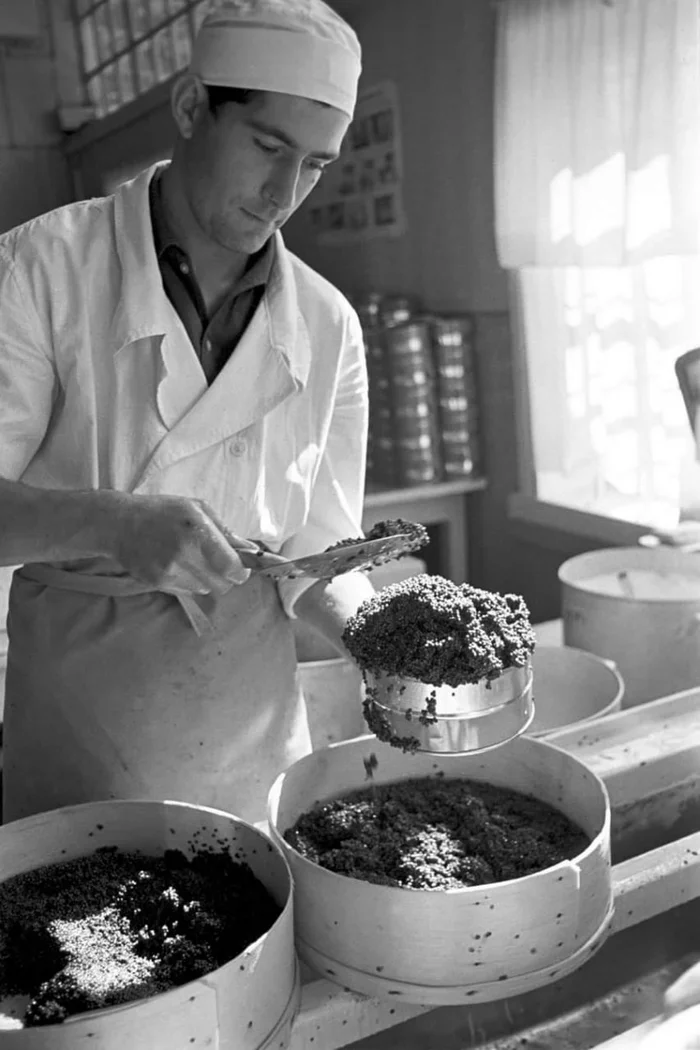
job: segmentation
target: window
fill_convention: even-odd
[[[208,7],[208,0],[74,0],[75,17],[78,28],[83,73],[89,98],[98,118],[118,110],[159,83],[168,79],[189,64],[192,41]]]
[[[664,529],[677,523],[680,506],[700,505],[700,483],[692,434],[674,371],[675,358],[700,344],[700,62],[697,0],[616,0],[613,5],[594,0],[511,0],[499,6],[496,99],[496,229],[499,258],[510,272],[518,341],[525,359],[528,389],[525,405],[531,448],[526,495],[563,508]]]
[[[666,256],[635,267],[603,268],[522,269],[513,290],[519,298],[528,375],[529,410],[537,499],[569,508],[659,528],[670,528],[677,522],[679,507],[700,498],[684,491],[692,475],[693,448],[692,433],[674,370],[676,357],[700,343],[700,261]]]

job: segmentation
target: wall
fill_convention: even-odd
[[[77,104],[81,99],[75,43],[69,15],[70,0],[35,0],[29,5],[35,13],[37,36],[27,24],[24,0],[2,0],[3,20],[16,10],[16,24],[25,26],[32,35],[0,39],[0,232],[72,199],[72,190],[67,166],[60,149],[62,136],[56,112],[58,105]]]
[[[407,234],[399,239],[380,239],[365,245],[318,248],[310,234],[307,208],[299,212],[286,227],[288,241],[311,264],[344,289],[369,288],[387,292],[411,290],[434,309],[507,310],[506,280],[497,263],[493,238],[492,167],[492,99],[494,19],[489,0],[357,0],[337,6],[358,31],[363,45],[363,83],[369,86],[386,78],[398,84],[404,154],[404,197],[408,220]]]

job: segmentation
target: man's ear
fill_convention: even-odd
[[[171,110],[181,136],[186,139],[191,138],[196,126],[208,109],[208,97],[205,85],[195,74],[187,72],[178,78],[174,84],[171,93]]]

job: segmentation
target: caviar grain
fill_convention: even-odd
[[[512,594],[501,595],[464,584],[458,585],[440,576],[420,574],[403,581],[387,586],[362,605],[346,624],[342,639],[362,671],[406,677],[437,686],[456,686],[492,680],[509,668],[525,666],[534,648],[535,638],[527,607],[522,597]]]
[[[399,535],[404,535],[408,537],[406,549],[397,557],[401,557],[426,545],[429,541],[429,534],[423,525],[407,521],[400,519],[389,519],[375,523],[365,536],[345,539],[326,548],[327,552],[334,551],[345,547],[364,543],[368,541],[387,538]]]
[[[0,883],[0,998],[26,994],[31,998],[23,1020],[26,1027],[58,1023],[73,1014],[123,1003],[160,993],[210,972],[235,957],[271,927],[281,910],[245,863],[236,863],[227,851],[200,850],[190,859],[174,849],[156,859],[105,847],[91,855],[27,872]]]
[[[417,889],[442,890],[487,884],[526,876],[577,856],[590,844],[585,832],[557,809],[531,796],[482,782],[434,776],[365,788],[320,804],[301,816],[285,834],[286,841],[306,858],[334,872],[376,884]]]

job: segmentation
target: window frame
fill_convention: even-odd
[[[88,70],[83,32],[83,22],[88,18],[94,19],[96,12],[104,9],[114,47],[114,29],[111,19],[110,3],[114,0],[69,0],[79,57],[81,79],[85,96],[96,113],[90,124],[97,124],[127,109],[165,84],[170,84],[184,67],[176,68],[172,74],[162,80],[156,79],[154,83],[143,90],[139,90],[140,80],[137,56],[137,51],[142,45],[153,41],[164,29],[168,29],[184,17],[188,22],[191,49],[198,27],[196,11],[204,7],[206,0],[183,0],[184,7],[169,14],[156,24],[152,24],[151,14],[147,15],[148,29],[136,36],[130,0],[119,0],[128,39],[127,46],[114,50],[108,58],[99,58],[99,47],[93,21],[92,26],[97,63]],[[90,82],[113,66],[117,71],[120,61],[129,58],[134,97],[113,109],[100,114],[90,92]],[[171,44],[174,40],[171,34]]]

